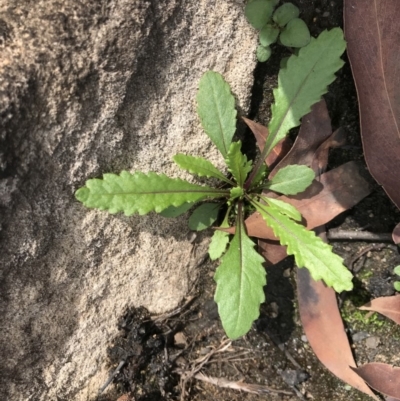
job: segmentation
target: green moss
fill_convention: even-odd
[[[356,331],[365,331],[371,334],[381,335],[383,336],[389,333],[392,338],[400,340],[400,326],[388,319],[378,313],[372,313],[369,311],[361,311],[353,304],[350,298],[343,303],[341,310],[342,319],[346,322],[347,326]]]

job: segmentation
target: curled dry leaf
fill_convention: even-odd
[[[325,145],[326,153],[331,145],[329,138],[332,134],[331,123],[326,104],[323,98],[321,101],[313,105],[310,113],[303,117],[302,124],[300,128],[299,133],[291,149],[288,153],[278,164],[271,173],[269,178],[271,178],[282,168],[292,164],[300,164],[312,167],[313,163],[318,155],[318,149],[327,141],[328,141]],[[321,150],[319,152],[321,157],[322,155]],[[323,159],[327,159],[327,153],[325,158]],[[318,172],[314,170],[316,174]]]
[[[267,166],[272,167],[282,159],[290,150],[292,146],[292,142],[289,137],[285,137],[276,145],[272,151],[267,157],[266,162]],[[256,139],[259,148],[262,153],[266,140],[268,136],[268,128],[260,124],[246,118],[243,118],[244,122],[246,123],[253,133]]]
[[[400,207],[400,187],[399,182],[400,160],[400,84],[399,63],[400,33],[398,22],[400,15],[400,0],[345,0],[344,8],[345,32],[347,43],[347,51],[355,81],[358,97],[360,114],[361,130],[365,160],[372,175],[383,188],[399,209]]]
[[[382,297],[374,299],[365,305],[364,305],[358,309],[365,310],[374,311],[379,313],[387,317],[395,322],[395,323],[400,324],[400,295],[394,295],[396,296]]]
[[[398,224],[397,224],[393,231],[392,236],[393,241],[395,244],[399,244],[400,242],[400,223]]]
[[[364,380],[374,389],[385,395],[395,399],[400,399],[400,368],[391,366],[387,364],[381,363],[369,363],[356,368],[352,367],[352,370],[355,372]]]

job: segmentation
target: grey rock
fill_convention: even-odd
[[[195,111],[195,96],[199,79],[206,70],[211,69],[221,72],[232,87],[239,106],[245,113],[248,108],[257,35],[245,21],[242,2],[200,0],[195,2],[182,0],[106,0],[76,2],[72,0],[0,0],[0,221],[1,251],[0,274],[1,358],[0,393],[7,400],[44,400],[67,399],[76,401],[92,399],[107,378],[106,347],[116,333],[116,321],[128,306],[144,305],[153,313],[161,313],[176,307],[188,292],[196,278],[197,257],[190,253],[192,244],[187,240],[187,215],[170,221],[154,215],[127,218],[121,215],[111,216],[103,212],[87,210],[74,199],[74,191],[88,179],[109,172],[148,170],[186,176],[171,163],[171,156],[179,152],[206,156],[222,167],[222,159],[202,132]],[[201,238],[196,253],[200,259],[206,248],[207,239]]]

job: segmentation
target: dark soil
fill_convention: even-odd
[[[228,345],[222,329],[213,297],[215,286],[213,276],[216,265],[207,259],[198,267],[201,272],[197,287],[190,296],[193,300],[175,314],[152,320],[145,309],[130,309],[121,319],[115,339],[110,339],[109,357],[111,374],[121,361],[127,361],[114,378],[115,389],[106,396],[99,396],[98,401],[115,401],[124,394],[123,401],[190,400],[214,401],[237,400],[347,400],[360,401],[371,399],[337,379],[319,363],[304,337],[297,310],[293,260],[289,257],[278,265],[267,268],[268,284],[265,289],[266,301],[262,306],[260,316],[247,336]],[[345,242],[333,242],[335,251],[357,270],[355,290],[340,297],[339,302],[357,363],[375,362],[398,363],[400,328],[379,315],[358,311],[357,308],[372,298],[394,294],[393,283],[396,279],[392,269],[400,263],[400,256],[396,247],[387,243]],[[331,151],[329,165],[332,168],[351,160],[363,161],[362,147],[359,129],[357,98],[349,64],[345,64],[326,96],[333,128],[343,127],[347,134],[347,146]],[[400,213],[391,202],[381,188],[377,186],[374,192],[351,210],[343,214],[330,223],[326,229],[353,230],[363,229],[375,233],[390,233],[400,220]],[[286,49],[275,45],[273,56],[268,62],[257,66],[250,117],[267,125],[273,89],[276,85],[280,59],[288,53]],[[324,29],[342,25],[342,1],[312,0],[292,0],[298,6],[313,35],[317,35]],[[241,387],[246,384],[259,385],[251,388],[256,394],[221,387],[192,377],[201,369],[203,377],[226,380]],[[244,139],[248,150],[255,144],[249,132]],[[370,250],[355,262],[353,257],[363,250]]]

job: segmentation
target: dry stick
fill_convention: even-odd
[[[266,386],[245,383],[241,381],[230,381],[223,378],[218,378],[207,376],[201,373],[198,373],[192,377],[196,378],[195,379],[209,383],[224,388],[228,388],[236,390],[248,392],[254,394],[258,394],[273,393],[287,395],[293,395],[293,393],[288,391],[280,390],[273,389]]]
[[[374,233],[363,231],[339,230],[330,230],[327,234],[327,238],[330,240],[365,241],[393,242],[392,235],[391,233]]]
[[[151,317],[151,321],[158,322],[162,321],[167,320],[170,318],[179,314],[191,304],[193,300],[197,298],[197,296],[192,296],[188,298],[188,299],[185,303],[172,311],[164,314],[162,315]]]
[[[101,395],[108,386],[113,380],[116,375],[120,372],[121,368],[125,365],[126,361],[127,360],[121,360],[119,364],[115,370],[110,376],[104,385],[99,389],[98,394],[99,395]]]
[[[196,359],[193,364],[192,369],[188,372],[182,372],[177,371],[178,375],[179,373],[181,377],[180,383],[181,381],[181,386],[182,390],[181,395],[181,401],[183,401],[185,396],[186,388],[186,382],[197,374],[213,355],[220,352],[224,352],[225,350],[231,346],[231,342],[229,339],[223,341],[218,348],[212,350],[207,354],[203,357]]]

